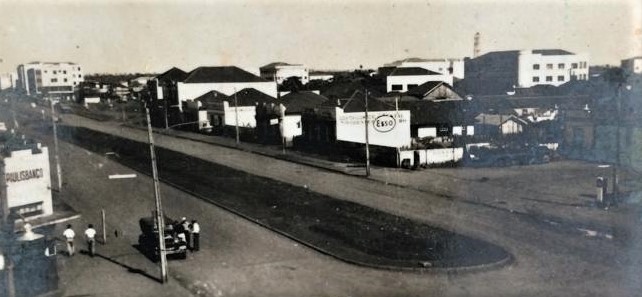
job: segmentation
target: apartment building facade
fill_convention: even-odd
[[[35,96],[39,95],[56,100],[58,99],[65,100],[74,100],[74,92],[84,80],[84,76],[82,68],[79,64],[68,62],[58,62],[54,63],[48,62],[31,62],[33,63],[22,64],[17,67],[18,77],[18,81],[17,86],[28,95]]]

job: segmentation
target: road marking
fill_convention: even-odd
[[[113,175],[109,175],[109,179],[121,179],[132,178],[136,178],[136,174],[115,174]]]

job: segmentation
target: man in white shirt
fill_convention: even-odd
[[[94,229],[92,224],[89,224],[87,229],[85,231],[85,236],[87,241],[88,249],[89,253],[91,257],[94,257],[95,251],[95,240],[96,230]]]
[[[63,237],[65,237],[67,248],[68,256],[73,256],[74,252],[74,241],[75,233],[72,228],[72,225],[68,224],[64,232],[63,233]]]
[[[196,220],[193,220],[191,226],[191,233],[193,242],[192,249],[194,251],[198,251],[200,247],[200,226]]]

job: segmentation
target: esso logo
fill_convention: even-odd
[[[381,115],[375,119],[373,123],[374,129],[378,131],[378,132],[382,132],[384,133],[393,130],[396,125],[396,121],[395,118],[390,115]]]

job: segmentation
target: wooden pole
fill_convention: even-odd
[[[103,244],[106,244],[106,225],[105,214],[105,210],[103,209],[101,209],[101,214],[102,232],[102,238]]]
[[[51,116],[53,129],[54,143],[54,150],[56,166],[57,178],[57,183],[58,189],[59,193],[62,189],[62,178],[60,161],[59,156],[59,149],[57,135],[57,126],[55,121],[54,106],[53,100],[50,99],[51,111]]]
[[[370,160],[369,143],[368,118],[368,92],[366,88],[365,93],[365,126],[365,141],[366,163],[366,177],[370,177]]]

